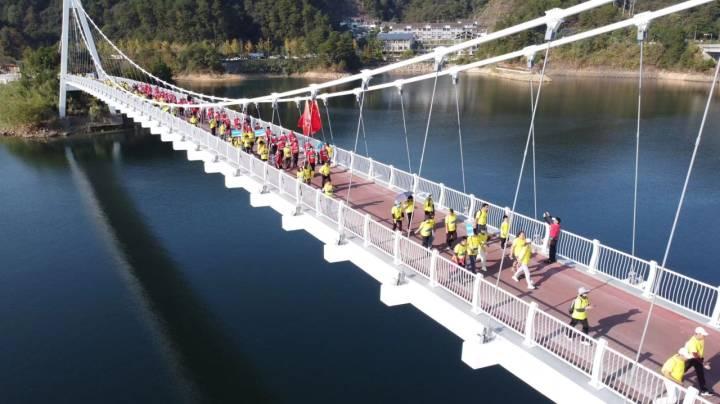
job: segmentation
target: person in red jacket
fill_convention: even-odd
[[[314,171],[317,163],[316,158],[316,153],[312,147],[311,145],[306,151],[306,159],[310,166],[314,173]]]
[[[276,168],[280,169],[282,168],[283,158],[283,149],[278,147],[275,154],[275,164]]]
[[[299,155],[299,145],[297,141],[297,140],[291,142],[290,146],[292,155],[292,165],[293,169],[298,167]]]
[[[325,164],[328,160],[328,154],[326,149],[323,144],[322,146],[321,144],[319,151],[320,164]]]
[[[550,226],[549,231],[549,258],[545,262],[549,264],[556,262],[556,257],[557,245],[561,231],[561,220],[559,217],[555,217],[551,216],[549,212],[545,212],[543,216],[545,220]]]

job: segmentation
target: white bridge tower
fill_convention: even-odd
[[[67,91],[73,91],[75,89],[67,85],[65,80],[68,73],[68,49],[69,33],[72,13],[78,21],[94,63],[98,63],[100,61],[92,34],[82,8],[80,0],[63,0],[62,20],[60,74],[59,102],[58,107],[60,117],[65,117],[66,113],[67,95]],[[96,65],[98,75],[102,75],[102,70]]]

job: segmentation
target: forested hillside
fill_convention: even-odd
[[[497,29],[542,15],[550,8],[571,6],[581,0],[83,0],[86,9],[108,35],[141,62],[149,66],[168,64],[174,72],[220,71],[222,57],[258,51],[301,57],[293,63],[297,66],[352,70],[377,59],[377,53],[363,41],[355,41],[339,22],[351,16],[363,15],[388,21],[449,21],[459,19],[476,20],[492,29]],[[702,60],[692,40],[706,37],[717,40],[720,32],[720,3],[714,2],[698,9],[662,19],[652,24],[648,49],[648,63],[663,68],[704,70],[709,63]],[[54,45],[59,37],[61,0],[3,0],[0,4],[0,59],[20,59],[24,48]],[[566,47],[555,53],[556,61],[581,67],[588,66],[635,67],[637,49],[632,31],[628,30]],[[621,19],[624,13],[619,5],[630,1],[617,0],[615,6],[608,6],[570,19],[563,24],[563,35]],[[542,41],[543,29],[538,29],[482,48],[476,58]],[[661,7],[679,0],[637,0],[637,12]]]
[[[131,52],[141,57],[156,53],[162,58],[169,53],[197,68],[217,69],[219,57],[239,52],[270,51],[285,48],[291,53],[299,54],[312,53],[318,56],[319,62],[344,68],[358,68],[358,60],[355,55],[351,34],[337,31],[341,18],[354,14],[351,1],[339,0],[239,0],[233,1],[211,0],[83,0],[86,10],[109,37],[122,42]],[[24,48],[50,45],[59,41],[62,0],[4,0],[0,6],[0,55],[19,59]],[[183,66],[174,66],[183,70]]]

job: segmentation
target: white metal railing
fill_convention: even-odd
[[[674,394],[675,399],[667,402],[708,402],[694,396],[685,388],[668,389],[662,376],[608,347],[606,341],[588,337],[559,320],[538,309],[536,302],[529,303],[471,273],[397,232],[344,205],[341,201],[325,196],[319,189],[303,184],[268,164],[264,164],[264,171],[248,170],[249,174],[257,180],[274,187],[281,193],[300,200],[304,209],[315,212],[336,225],[339,231],[349,231],[369,246],[393,258],[395,263],[403,266],[428,279],[430,287],[441,287],[470,306],[473,311],[483,311],[524,338],[527,346],[538,346],[590,378],[590,383],[597,387],[606,387],[624,399],[648,404],[658,398]],[[122,93],[94,80],[78,79],[76,83],[84,86],[86,91],[107,102],[123,103],[160,122],[166,123],[168,115],[156,108],[145,109],[145,103],[131,99]],[[672,272],[662,269],[657,291],[662,298],[662,288],[687,291],[682,296],[699,296],[697,291],[705,290],[690,278],[676,279]],[[179,118],[172,118],[171,127],[187,133],[193,142],[200,144],[207,139],[208,133],[199,133]],[[590,261],[609,262],[608,267],[617,272],[627,264],[598,256],[596,242]],[[227,146],[221,143],[208,142],[208,152],[228,155]],[[250,155],[240,152],[252,161],[259,161]],[[706,307],[694,307],[693,311],[705,311]],[[674,287],[673,282],[684,284]],[[616,254],[608,250],[605,254]]]
[[[386,187],[390,187],[390,180],[391,182],[393,167],[380,163],[376,161],[373,161],[372,171],[373,173],[373,178],[375,182],[380,184]]]

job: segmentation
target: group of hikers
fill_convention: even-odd
[[[271,164],[278,169],[290,170],[297,170],[297,178],[303,182],[310,185],[317,172],[321,177],[321,189],[326,196],[333,196],[334,188],[331,178],[331,166],[335,148],[328,142],[318,142],[314,145],[311,141],[304,142],[302,146],[303,152],[301,161],[301,146],[297,135],[292,131],[283,131],[278,135],[272,131],[270,125],[263,128],[257,121],[253,127],[249,117],[242,119],[237,116],[231,120],[226,111],[215,111],[211,107],[204,112],[211,134],[231,143],[245,152],[254,155],[264,162]],[[192,112],[188,121],[195,126],[200,124],[198,117]]]
[[[449,209],[444,218],[445,242],[444,247],[452,252],[452,261],[458,265],[472,272],[477,274],[477,262],[480,261],[482,271],[487,271],[487,246],[492,236],[488,230],[489,204],[483,203],[475,215],[472,226],[467,226],[466,236],[458,238],[458,216],[453,209]],[[502,251],[509,249],[509,258],[514,261],[515,273],[512,280],[518,282],[521,275],[525,277],[529,291],[535,289],[530,276],[529,267],[533,252],[533,243],[527,237],[524,231],[520,231],[512,242],[508,243],[510,236],[510,217],[505,213],[500,224],[498,236]],[[425,248],[433,249],[436,224],[436,216],[435,207],[432,195],[427,194],[422,204],[425,219],[419,225],[417,231]],[[407,195],[404,201],[396,200],[390,211],[393,230],[403,231],[403,221],[407,219],[408,234],[413,234],[412,221],[415,210],[415,200],[413,195]],[[556,247],[560,232],[561,219],[546,212],[543,216],[550,226],[549,245],[550,253],[547,263],[552,263],[556,261]]]

